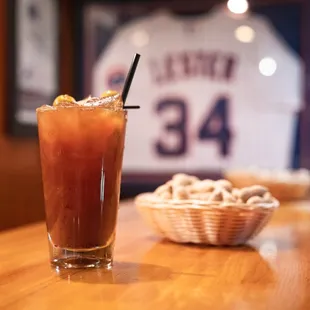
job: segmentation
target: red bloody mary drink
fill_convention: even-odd
[[[113,253],[117,216],[119,201],[122,164],[126,122],[126,113],[122,107],[122,102],[119,94],[114,92],[108,92],[99,98],[90,97],[77,103],[72,97],[66,95],[57,97],[53,106],[43,106],[37,109],[42,173],[45,203],[46,219],[51,261],[54,266],[69,268],[94,267],[112,267]]]

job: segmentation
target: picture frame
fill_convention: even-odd
[[[59,65],[60,57],[59,34],[60,30],[59,23],[60,14],[59,9],[59,0],[8,0],[8,73],[7,71],[9,82],[7,109],[7,134],[14,137],[34,137],[37,135],[36,112],[36,108],[45,104],[51,104],[55,97],[59,92]]]

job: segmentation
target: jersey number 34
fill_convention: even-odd
[[[158,155],[162,157],[173,157],[185,155],[187,153],[189,145],[188,125],[188,106],[184,100],[173,98],[161,100],[156,106],[156,111],[159,116],[169,112],[170,110],[174,110],[177,116],[173,121],[167,121],[164,125],[165,136],[170,135],[174,135],[174,137],[177,141],[177,144],[171,145],[169,146],[164,136],[158,139],[155,144],[155,150]],[[229,98],[222,96],[217,99],[205,116],[201,124],[198,124],[198,132],[194,133],[201,142],[206,142],[210,141],[217,142],[219,149],[219,154],[221,157],[225,157],[229,155],[231,140],[232,136],[229,124]]]

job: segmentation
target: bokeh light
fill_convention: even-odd
[[[248,10],[249,6],[248,1],[246,0],[230,0],[227,2],[227,6],[230,11],[235,14],[242,14],[246,12]]]
[[[235,29],[235,35],[236,39],[240,41],[241,42],[245,43],[249,43],[253,42],[253,41],[255,37],[255,33],[254,29],[248,26],[244,25],[241,26]]]
[[[270,57],[266,57],[262,59],[259,64],[259,70],[262,75],[267,76],[273,76],[277,69],[277,64],[275,60],[272,58]]]

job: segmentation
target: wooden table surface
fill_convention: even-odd
[[[310,206],[307,202],[282,205],[276,212],[272,220],[263,232],[246,246],[237,248],[224,248],[180,245],[164,241],[157,237],[144,225],[135,209],[130,203],[122,207],[120,211],[114,267],[112,271],[98,270],[63,271],[57,274],[49,265],[45,227],[43,223],[8,231],[0,234],[0,309],[32,309],[36,310],[55,309],[118,309],[149,310],[180,309],[210,309],[215,310],[228,309],[243,310],[247,309],[254,310],[258,309],[285,310],[310,309]]]

